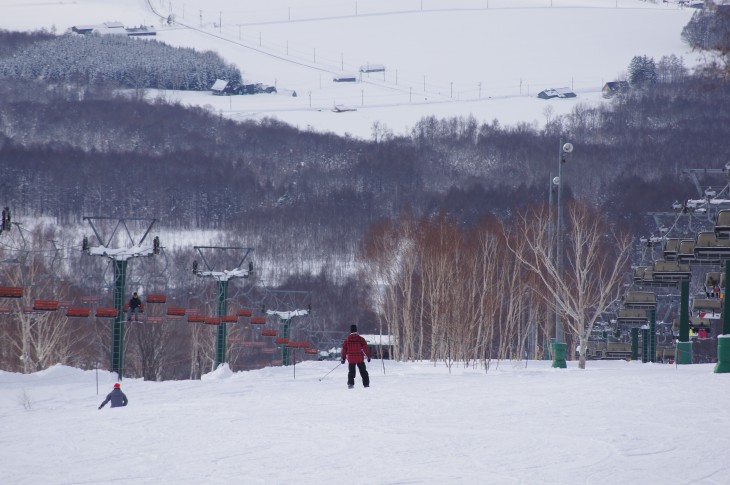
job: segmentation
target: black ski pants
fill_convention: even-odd
[[[347,382],[348,386],[353,386],[355,378],[356,372],[356,366],[359,371],[364,387],[369,387],[369,375],[366,369],[365,362],[361,362],[357,363],[348,363],[349,367],[348,378]]]

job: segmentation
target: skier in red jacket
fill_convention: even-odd
[[[364,387],[369,387],[369,377],[364,360],[366,356],[368,363],[371,360],[370,351],[364,338],[357,333],[357,326],[353,324],[350,328],[351,333],[345,339],[342,347],[341,364],[345,364],[346,358],[349,364],[349,368],[347,384],[349,389],[354,388],[354,381],[356,373],[356,366],[359,371]]]

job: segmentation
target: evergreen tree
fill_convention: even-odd
[[[628,68],[629,78],[629,83],[634,87],[640,87],[657,83],[657,73],[655,59],[645,56],[634,56]]]

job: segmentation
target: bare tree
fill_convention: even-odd
[[[569,222],[566,234],[566,269],[560,272],[557,263],[551,256],[550,249],[555,241],[549,237],[550,213],[544,206],[530,210],[518,216],[514,229],[515,238],[508,242],[512,251],[525,268],[537,276],[542,285],[540,295],[547,303],[552,304],[563,317],[565,324],[579,342],[580,350],[579,367],[584,370],[588,338],[594,325],[611,303],[620,297],[623,288],[622,284],[627,270],[631,241],[628,236],[615,233],[587,206],[576,203],[569,206]]]

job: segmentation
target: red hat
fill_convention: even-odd
[[[116,388],[120,388],[120,384],[119,383],[115,383],[113,387]]]

